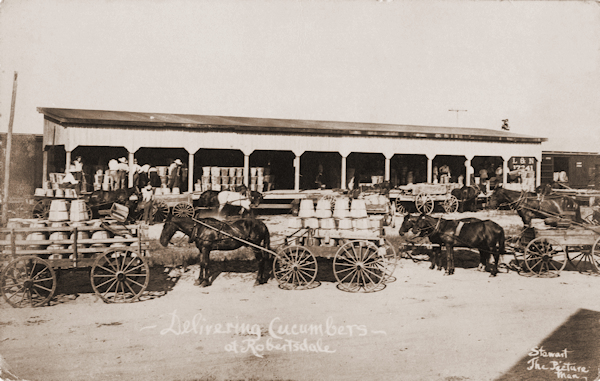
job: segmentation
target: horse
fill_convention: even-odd
[[[262,221],[251,218],[244,218],[229,222],[211,218],[194,219],[189,217],[176,217],[169,214],[166,218],[160,238],[161,245],[166,247],[173,236],[178,230],[189,236],[189,243],[194,242],[200,253],[200,271],[195,284],[205,288],[212,283],[209,265],[209,255],[212,250],[221,250],[228,251],[237,249],[243,246],[251,246],[258,263],[258,270],[255,285],[266,283],[270,277],[273,258],[270,253],[248,244],[247,242],[270,251],[270,234],[268,229]]]
[[[443,266],[442,262],[441,249],[444,243],[440,234],[435,233],[428,236],[430,243],[437,245],[433,247],[432,255],[430,257],[430,263],[431,261],[430,269],[435,269],[442,270]],[[404,218],[403,222],[399,230],[399,235],[404,236],[408,232],[412,230],[419,218],[418,214],[415,215],[407,214]],[[470,217],[468,218],[459,219],[458,221],[465,223],[477,222],[482,220],[476,218]],[[483,258],[480,254],[480,263],[478,267],[482,269],[486,266]]]
[[[531,192],[522,192],[505,189],[501,187],[497,187],[493,192],[490,198],[489,204],[491,208],[497,208],[501,206],[508,206],[512,209],[515,209],[521,218],[524,225],[531,228],[532,218],[537,218],[558,217],[565,216],[577,222],[582,222],[579,205],[575,199],[569,196],[536,194]]]
[[[499,225],[491,220],[467,222],[455,220],[447,220],[426,215],[420,215],[414,223],[413,231],[422,236],[427,236],[442,243],[446,249],[447,263],[445,275],[452,275],[454,272],[454,246],[473,248],[478,250],[480,255],[480,264],[484,266],[487,272],[489,269],[489,259],[493,254],[495,262],[490,271],[492,276],[496,276],[498,272],[498,268],[499,256],[505,252],[505,233],[503,228]]]
[[[221,207],[212,207],[208,209],[197,209],[194,216],[196,218],[207,218],[212,217],[212,218],[229,220],[233,219],[244,218],[254,218],[254,213],[252,209],[248,210],[242,206],[236,205],[226,204]]]
[[[241,205],[243,202],[249,210],[251,207],[256,207],[262,202],[263,198],[262,193],[255,191],[250,191],[243,185],[235,188],[235,191],[222,191],[208,190],[203,192],[195,204],[200,207],[218,207],[226,203],[230,200],[236,205]],[[249,207],[244,201],[242,200],[249,200]],[[224,194],[220,196],[221,192]]]
[[[450,193],[457,198],[459,202],[459,207],[458,211],[462,213],[462,212],[467,211],[475,212],[477,204],[477,198],[481,192],[481,189],[476,185],[465,186],[461,188],[453,189]]]
[[[138,189],[134,187],[126,189],[121,189],[109,191],[99,190],[95,190],[90,194],[83,197],[83,199],[89,206],[94,216],[98,215],[99,210],[103,210],[110,209],[114,203],[121,204],[129,208],[130,212],[135,210],[140,199],[140,195]],[[135,195],[136,199],[131,199],[133,195]]]

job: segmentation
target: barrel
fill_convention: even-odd
[[[67,233],[62,231],[57,231],[59,232],[54,232],[50,235],[49,240],[54,241],[64,241],[69,239]],[[50,251],[55,250],[60,250],[64,249],[68,246],[64,244],[53,243],[46,248]],[[56,257],[52,259],[57,259]]]
[[[370,229],[370,225],[369,220],[368,218],[356,218],[352,220],[352,225],[354,229],[359,230],[366,230]]]
[[[58,197],[64,197],[64,189],[60,189],[60,188],[55,190],[55,196]]]
[[[256,167],[252,167],[251,169],[250,167],[250,172],[251,176],[257,176],[257,169]]]
[[[315,218],[308,218],[304,219],[304,227],[307,228],[318,229],[319,227],[319,219]]]
[[[43,188],[36,188],[35,191],[35,196],[45,196],[46,194],[46,190]]]
[[[323,218],[319,220],[319,227],[322,229],[330,230],[331,229],[335,229],[336,227],[335,219],[331,218]]]
[[[20,219],[10,219],[7,223],[7,228],[19,228],[24,227],[24,221]],[[18,240],[24,240],[25,238],[24,234],[19,232],[15,234],[15,241]],[[6,240],[9,241],[11,240],[11,235],[10,233],[6,235]],[[17,246],[18,249],[21,246]]]
[[[210,176],[211,172],[211,167],[210,167],[204,166],[206,167],[202,167],[203,175],[204,176]]]
[[[218,167],[211,167],[211,172],[209,173],[213,176],[220,176],[220,168]]]
[[[129,213],[129,208],[123,205],[116,203],[115,202],[111,208],[110,213],[110,214],[115,220],[120,221],[124,221],[126,220]]]
[[[345,218],[349,217],[349,199],[346,197],[341,197],[336,199],[336,202],[334,207],[333,216],[336,218]]]
[[[360,199],[355,199],[353,200],[352,200],[350,213],[351,217],[356,218],[363,218],[368,216],[366,209],[366,205],[364,200]]]
[[[244,173],[244,168],[242,167],[237,167],[236,170],[236,175],[234,176],[238,177],[242,177],[243,179]]]
[[[104,230],[98,230],[100,231],[95,231],[92,235],[92,240],[102,241],[106,241],[110,238],[108,232]],[[93,247],[106,247],[107,245],[106,243],[102,242],[97,242],[99,243],[94,243],[90,246]]]
[[[257,166],[256,171],[257,176],[262,177],[264,176],[264,168],[262,167],[258,167]]]
[[[235,177],[236,175],[237,169],[234,167],[232,167],[228,169],[228,176],[231,177]]]
[[[242,176],[236,176],[236,179],[235,184],[238,185],[242,185],[244,182],[244,177]]]
[[[289,217],[288,220],[288,228],[291,229],[300,229],[303,227],[303,223],[302,218],[298,217]]]
[[[86,221],[90,219],[91,217],[89,214],[85,201],[81,200],[74,200],[71,202],[70,215],[70,220],[73,222]]]
[[[36,241],[43,241],[47,239],[46,233],[42,232],[32,232],[27,236],[26,240],[31,242],[30,243],[27,247],[27,249],[32,250],[41,250],[45,249],[46,246],[39,243],[40,242],[36,243]]]
[[[45,193],[46,197],[54,197],[54,190],[52,189],[46,189]]]
[[[299,212],[298,216],[304,218],[310,218],[315,216],[315,214],[314,205],[312,199],[303,199],[300,201]]]
[[[338,219],[338,229],[343,230],[352,230],[353,226],[352,224],[352,220],[348,218]]]
[[[69,220],[69,216],[68,207],[67,201],[58,199],[59,200],[52,200],[51,202],[49,214],[49,221],[65,221]]]
[[[221,176],[220,179],[220,183],[223,184],[229,184],[229,176]]]
[[[180,194],[180,188],[176,187],[175,186],[172,190],[172,194],[173,194],[177,195]]]

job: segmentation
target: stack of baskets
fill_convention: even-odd
[[[337,197],[333,206],[331,200],[326,198],[322,198],[317,202],[316,209],[313,200],[309,199],[301,199],[298,217],[290,217],[288,224],[288,229],[295,229],[310,228],[315,230],[314,237],[321,237],[322,244],[327,245],[336,245],[335,240],[338,239],[382,234],[383,224],[382,216],[368,216],[364,200],[360,199],[354,199],[351,203],[349,197]]]
[[[203,173],[201,178],[195,186],[195,190],[203,192],[209,190],[221,191],[224,190],[234,190],[235,188],[244,184],[244,167],[202,167]],[[249,186],[250,190],[262,192],[268,190],[271,183],[272,185],[272,177],[268,168],[258,167],[252,167],[250,170],[250,182]]]

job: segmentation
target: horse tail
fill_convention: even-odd
[[[503,228],[501,227],[499,227],[498,238],[499,236],[499,243],[498,241],[499,248],[499,252],[498,250],[499,255],[504,255],[505,253],[505,232]]]

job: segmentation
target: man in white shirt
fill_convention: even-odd
[[[108,162],[109,178],[110,189],[113,190],[117,189],[118,172],[118,170],[119,164],[117,160],[113,158]]]
[[[153,188],[149,182],[148,182],[146,186],[141,189],[142,196],[142,200],[137,208],[144,209],[144,221],[150,225],[150,213],[152,209],[153,201]]]

